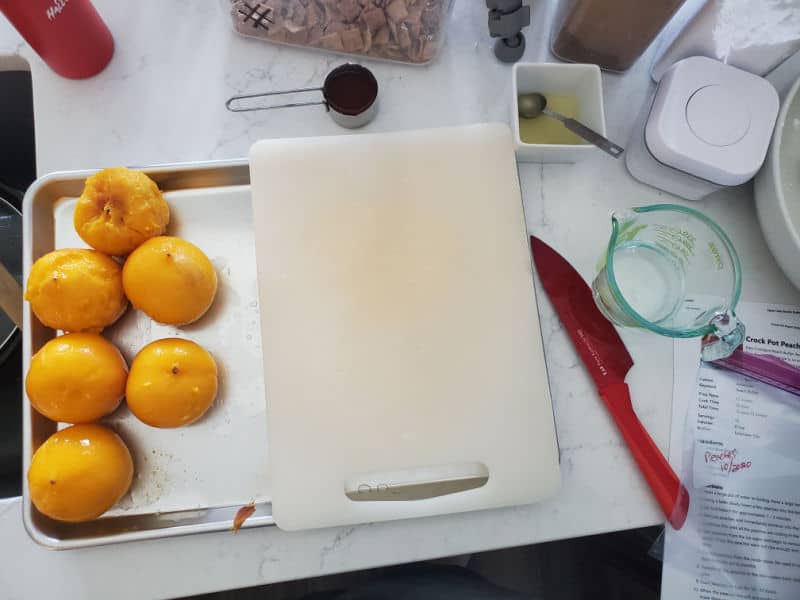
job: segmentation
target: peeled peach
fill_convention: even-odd
[[[157,322],[174,325],[183,325],[196,321],[208,310],[214,299],[217,288],[217,275],[208,257],[195,245],[176,237],[160,236],[146,241],[129,256],[124,265],[122,279],[125,292],[135,308],[140,309]]]
[[[74,227],[82,239],[93,248],[110,255],[127,255],[146,240],[164,233],[170,218],[169,208],[155,182],[142,172],[121,167],[103,169],[86,179],[84,191],[77,202],[74,212]]]
[[[126,386],[126,402],[131,412],[143,422],[154,427],[171,428],[189,424],[197,420],[208,410],[216,396],[218,386],[217,367],[213,357],[201,346],[189,340],[177,338],[156,340],[144,347],[133,360]]]
[[[133,473],[133,462],[130,452],[120,437],[109,428],[96,424],[83,424],[69,427],[55,433],[43,443],[33,455],[27,477],[31,500],[40,512],[54,519],[69,522],[82,522],[98,518],[122,498],[131,485]]]
[[[84,249],[59,249],[45,254],[32,265],[27,281],[25,299],[29,301],[34,314],[45,326],[70,332],[88,331],[98,333],[118,319],[128,307],[122,284],[122,270],[119,264],[110,257],[94,250]]]
[[[37,411],[53,421],[71,423],[86,423],[94,421],[116,410],[124,394],[128,368],[118,348],[97,333],[71,333],[49,340],[32,358],[25,382],[27,397]]]

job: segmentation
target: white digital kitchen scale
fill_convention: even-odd
[[[778,95],[772,85],[765,79],[710,58],[692,57],[678,62],[666,72],[638,118],[626,151],[626,164],[631,175],[640,181],[688,199],[696,200],[723,187],[741,184],[753,177],[764,161],[779,107]]]

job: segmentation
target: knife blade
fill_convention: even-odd
[[[567,260],[540,239],[531,236],[531,246],[535,265],[543,286],[581,359],[597,387],[600,396],[610,413],[667,519],[675,529],[680,529],[685,521],[689,505],[689,494],[634,412],[625,376],[633,365],[633,360],[613,325],[605,318],[596,306],[591,289]]]

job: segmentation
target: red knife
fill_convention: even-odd
[[[634,412],[630,398],[629,389],[624,379],[634,362],[613,325],[601,314],[594,301],[591,289],[572,266],[556,251],[536,237],[531,237],[531,245],[535,264],[544,288],[583,362],[595,383],[598,391],[670,524],[679,530],[685,522],[689,505],[689,494]]]

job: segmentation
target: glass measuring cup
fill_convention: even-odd
[[[599,271],[592,285],[596,304],[603,314],[617,325],[641,327],[662,335],[679,338],[710,336],[702,349],[703,360],[713,360],[730,356],[744,338],[744,325],[736,318],[735,309],[741,293],[741,268],[737,254],[727,235],[717,224],[699,211],[678,205],[662,204],[629,209],[612,213],[612,231],[606,253],[598,266]]]

